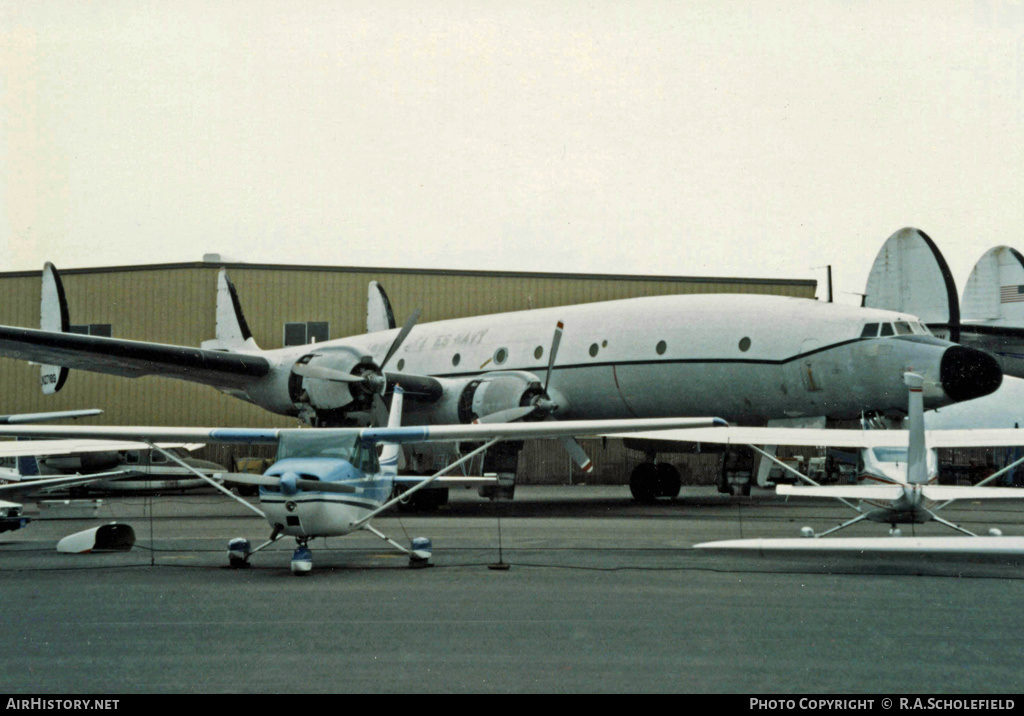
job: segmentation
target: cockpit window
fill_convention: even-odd
[[[889,323],[882,323],[881,326],[880,336],[890,336],[894,334],[893,326]]]
[[[866,323],[860,337],[873,337],[877,336],[879,324],[877,323]]]
[[[278,443],[277,460],[288,458],[333,458],[346,460],[354,467],[366,473],[374,473],[380,471],[376,451],[371,448],[367,448],[354,436],[320,435],[314,430],[300,430],[298,431],[282,433]]]
[[[912,329],[915,334],[930,335],[930,331],[928,330],[927,326],[919,322],[914,321],[910,323]]]
[[[908,322],[900,321],[896,321],[894,324],[897,335],[911,335],[913,332]]]
[[[873,448],[874,457],[878,462],[891,463],[905,463],[907,460],[907,449],[901,448],[883,447],[885,448]]]

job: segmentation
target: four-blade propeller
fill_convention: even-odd
[[[379,363],[377,368],[361,373],[350,373],[331,368],[307,364],[298,364],[293,367],[293,372],[303,377],[339,382],[364,384],[370,389],[376,392],[382,392],[386,387],[387,380],[384,374],[384,368],[405,340],[418,320],[421,314],[421,310],[416,308],[389,347],[383,360]]]

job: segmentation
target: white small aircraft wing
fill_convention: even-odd
[[[937,537],[869,537],[822,539],[804,538],[748,539],[719,541],[694,544],[695,549],[725,550],[733,552],[749,552],[761,555],[811,552],[820,553],[847,554],[858,557],[891,554],[913,557],[921,555],[964,555],[968,557],[991,556],[1024,556],[1024,538],[1010,536],[965,538],[961,537]]]
[[[0,426],[0,436],[51,438],[70,438],[102,440],[158,441],[251,444],[275,444],[284,433],[316,431],[326,437],[350,438],[355,437],[368,444],[384,442],[397,443],[479,441],[494,439],[518,440],[572,436],[597,436],[638,431],[656,431],[713,426],[727,426],[721,418],[678,418],[558,421],[426,426],[408,426],[389,428],[310,428],[286,429],[137,426]]]
[[[22,500],[27,496],[45,490],[60,487],[68,487],[87,484],[99,480],[107,480],[124,478],[128,474],[122,471],[99,473],[87,475],[75,475],[27,480],[0,485],[0,497],[7,499]]]
[[[723,429],[727,424],[723,419],[709,418],[680,418],[608,420],[547,421],[543,422],[489,423],[462,425],[414,426],[390,428],[368,428],[360,431],[360,439],[364,442],[387,442],[398,443],[475,441],[495,439],[521,440],[565,437],[600,436],[618,432],[649,431],[704,427],[710,430]],[[724,426],[718,429],[709,426]]]
[[[0,424],[14,424],[44,422],[66,419],[74,419],[99,415],[104,411],[97,409],[82,409],[80,410],[56,411],[32,413],[25,413],[6,415],[0,416]]]
[[[0,457],[16,457],[27,456],[46,457],[84,453],[101,452],[113,452],[125,450],[145,450],[151,447],[148,443],[136,441],[114,440],[55,439],[46,440],[0,441]],[[190,444],[180,443],[159,443],[160,447],[168,448],[175,447],[185,447],[191,449]]]
[[[628,434],[609,434],[609,437],[627,437],[634,439],[716,444],[773,445],[847,448],[864,449],[878,447],[908,447],[908,430],[861,430],[732,426],[725,428],[709,428],[632,432]],[[926,431],[926,443],[929,448],[1024,446],[1024,429],[1003,428],[999,429],[951,429]]]
[[[892,501],[898,499],[903,493],[903,488],[898,485],[839,485],[817,486],[778,484],[776,488],[776,494],[800,497],[817,497],[840,498],[855,500]]]
[[[736,427],[728,427],[648,431],[624,433],[608,433],[608,437],[714,444],[818,446],[849,448],[894,447],[907,447],[907,431],[897,430],[858,430],[768,427]]]
[[[951,429],[926,431],[926,442],[929,448],[962,447],[1000,447],[1024,445],[1024,429],[1003,428],[1001,429]]]
[[[923,488],[923,493],[925,498],[936,501],[963,500],[1006,499],[1024,499],[1024,490],[1012,487],[1005,487],[942,485],[928,485]]]

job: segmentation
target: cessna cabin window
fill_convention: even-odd
[[[878,331],[879,323],[866,323],[860,337],[874,337],[878,335]]]

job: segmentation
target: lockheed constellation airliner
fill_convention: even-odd
[[[753,425],[804,418],[856,418],[867,412],[903,414],[906,405],[902,374],[911,370],[926,378],[926,409],[987,395],[999,387],[1003,372],[990,354],[936,338],[914,315],[795,298],[760,295],[700,294],[647,297],[446,320],[415,325],[418,312],[401,328],[395,327],[386,295],[372,283],[368,333],[311,344],[264,350],[253,339],[234,288],[223,269],[218,277],[217,338],[198,348],[68,333],[68,311],[59,275],[49,263],[44,271],[41,330],[0,325],[0,355],[42,363],[43,392],[59,390],[71,368],[130,377],[157,375],[205,384],[278,414],[296,416],[318,426],[354,425],[358,416],[383,413],[380,396],[394,384],[404,387],[408,422],[425,425],[562,419],[578,420],[719,415],[733,423]],[[679,475],[665,476],[644,462],[630,480],[645,496],[676,495]],[[580,464],[589,462],[577,443],[568,437],[565,443]]]

